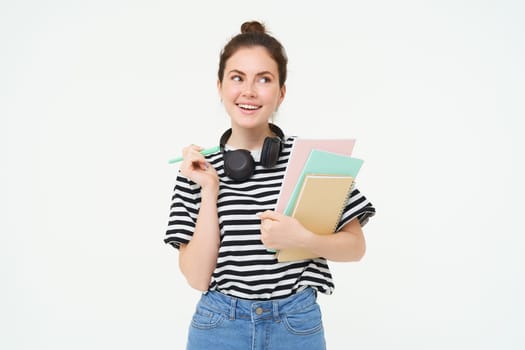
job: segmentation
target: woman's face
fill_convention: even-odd
[[[285,87],[280,88],[277,63],[273,60],[264,47],[256,46],[240,49],[227,60],[225,67],[223,81],[218,83],[219,94],[231,119],[232,128],[242,128],[249,129],[266,126],[270,118],[284,99]]]

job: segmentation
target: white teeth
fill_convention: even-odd
[[[258,106],[243,104],[238,104],[239,107],[244,109],[255,110],[261,108]]]

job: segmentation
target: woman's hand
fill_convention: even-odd
[[[272,211],[268,210],[257,215],[261,218],[261,239],[264,245],[268,248],[277,250],[295,247],[303,247],[306,241],[312,233],[305,228],[297,219]]]
[[[194,145],[189,145],[183,149],[183,160],[180,168],[181,174],[201,186],[202,190],[206,190],[210,189],[218,191],[219,181],[217,173],[213,166],[208,163],[205,158],[200,152],[204,148]]]

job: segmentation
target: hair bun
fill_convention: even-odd
[[[266,33],[266,31],[265,26],[261,23],[257,21],[247,21],[249,22],[244,22],[241,26],[241,33]]]

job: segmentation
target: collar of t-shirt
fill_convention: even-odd
[[[259,162],[261,157],[261,151],[260,149],[258,150],[249,150],[254,160],[254,161]],[[237,150],[236,149],[231,146],[227,144],[226,144],[224,148],[227,151]]]

